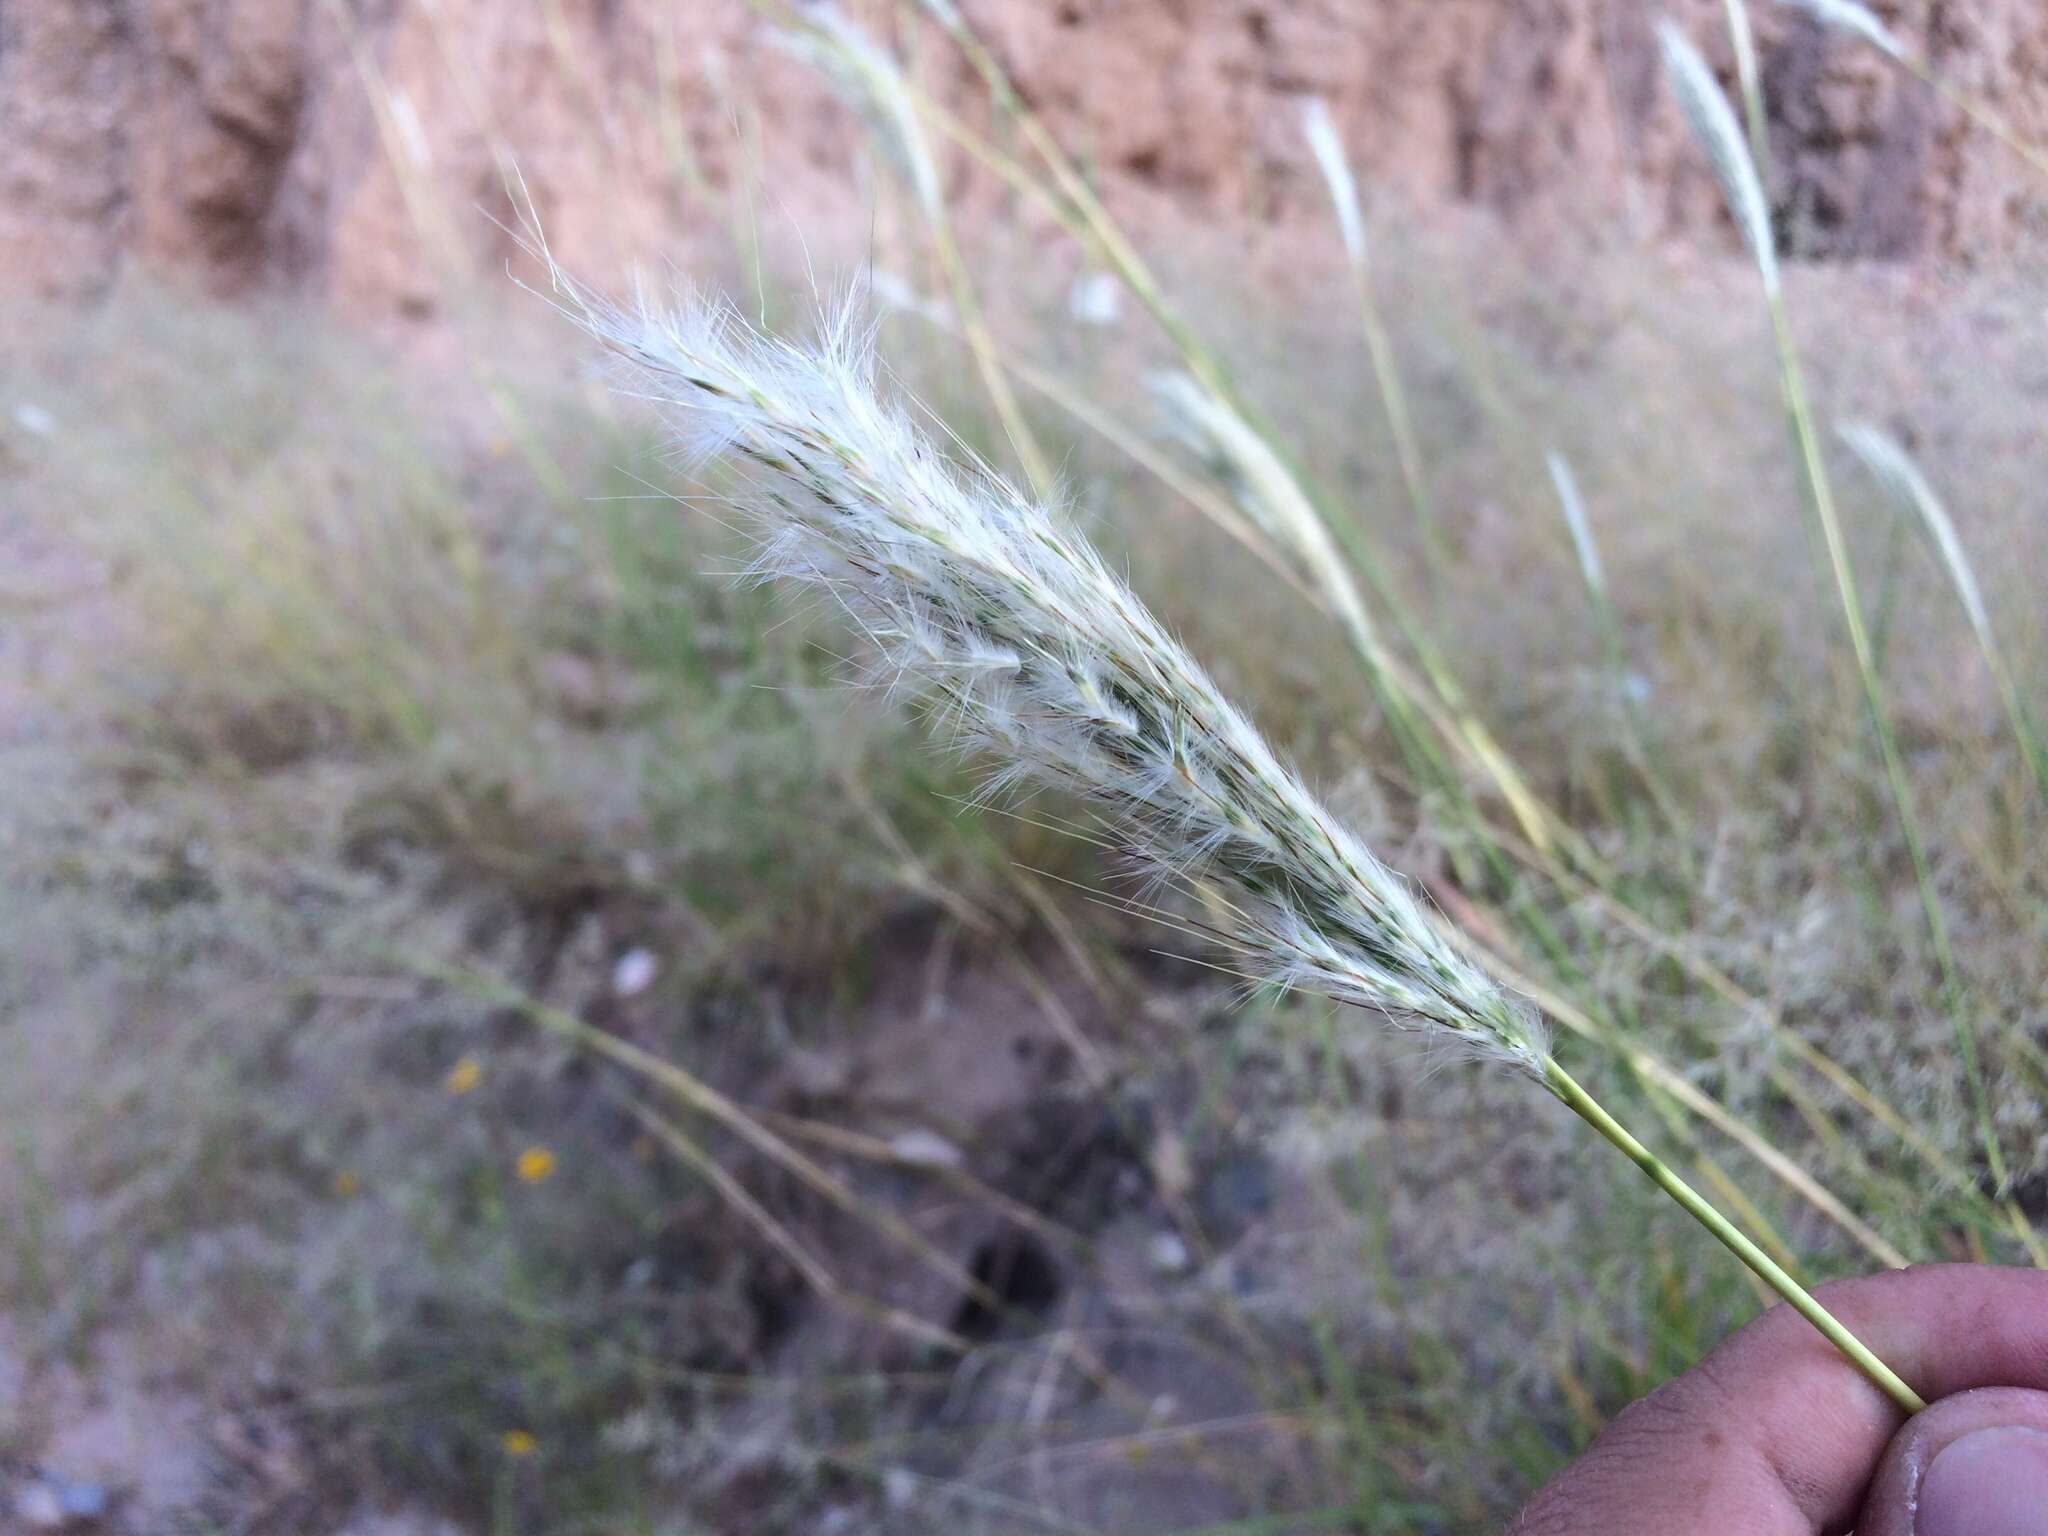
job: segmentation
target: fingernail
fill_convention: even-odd
[[[1922,1478],[1914,1520],[1914,1536],[2048,1536],[2048,1432],[2027,1427],[1998,1427],[1973,1431],[1939,1450]]]

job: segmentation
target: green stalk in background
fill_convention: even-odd
[[[1755,37],[1745,0],[1723,0],[1737,72],[1739,90],[1743,104],[1751,154],[1761,184],[1768,186],[1772,174],[1768,130]]]

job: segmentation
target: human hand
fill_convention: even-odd
[[[1731,1337],[1694,1368],[1623,1411],[1582,1456],[1536,1495],[1510,1528],[1509,1536],[1830,1536],[1854,1529],[1858,1536],[2048,1536],[2048,1272],[1938,1264],[1831,1284],[1816,1293],[1827,1308],[1930,1401],[1928,1409],[1909,1420],[1798,1315],[1779,1305]]]

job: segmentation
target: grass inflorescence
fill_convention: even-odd
[[[422,13],[489,162],[443,132],[402,62],[364,44],[356,64],[461,367],[319,348],[317,326],[133,292],[8,387],[0,473],[39,525],[86,546],[121,622],[81,621],[96,665],[46,686],[83,738],[12,730],[17,661],[46,627],[31,562],[0,593],[28,643],[0,651],[2,1007],[28,1048],[0,1083],[0,1295],[34,1372],[145,1316],[162,1379],[203,1379],[234,1414],[273,1401],[318,1490],[268,1505],[280,1530],[337,1523],[365,1484],[521,1528],[1097,1530],[1105,1499],[1161,1497],[1145,1528],[1487,1531],[1609,1417],[1773,1297],[1870,1264],[2028,1256],[2042,1171],[2039,657],[2026,437],[2032,290],[1982,274],[1898,327],[1884,275],[1808,269],[1770,231],[1770,111],[1743,0],[1727,0],[1740,118],[1706,67],[1673,66],[1707,137],[1755,275],[1610,248],[1558,272],[1418,219],[1326,106],[1287,116],[1258,167],[1307,203],[1283,294],[1247,281],[1238,243],[1152,223],[1009,31],[976,32],[979,7],[766,7],[838,89],[878,166],[858,230],[818,230],[769,166],[777,113],[673,26],[655,28],[649,78],[602,81],[572,9],[543,0],[546,46],[612,177],[643,175],[633,114],[654,122],[667,195],[732,252],[680,258],[706,286],[742,294],[764,337],[696,301],[580,314],[623,351],[624,407],[549,343],[521,354],[469,270],[473,170],[518,184],[516,133],[449,14]],[[817,287],[779,224],[906,274],[876,332],[845,312],[815,341],[773,339]],[[1912,28],[1867,36],[1846,6],[1808,6],[1910,70]],[[730,123],[731,152],[690,130],[698,93]],[[0,1412],[0,1460],[34,1461],[34,1433]],[[1756,1267],[1715,1263],[1672,1196]],[[922,748],[916,713],[970,749],[963,767]],[[1352,1004],[1441,1044],[1406,1050]],[[1587,1158],[1583,1120],[1630,1159]]]
[[[1096,802],[1142,864],[1169,880],[1225,887],[1226,941],[1252,978],[1380,1012],[1394,1024],[1424,1027],[1539,1080],[1713,1232],[1910,1412],[1925,1404],[1751,1240],[1667,1168],[1553,1059],[1538,1019],[1447,943],[1405,884],[1323,808],[1101,558],[1039,506],[981,467],[954,468],[874,391],[864,339],[842,313],[814,350],[760,336],[731,311],[700,300],[623,310],[595,300],[550,263],[557,294],[628,369],[626,389],[658,406],[685,446],[732,459],[754,477],[735,502],[758,528],[757,574],[822,586],[852,617],[882,658],[887,676],[929,694],[942,721],[1002,763],[989,792],[1036,779]]]

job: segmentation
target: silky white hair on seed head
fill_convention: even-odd
[[[949,730],[1004,759],[1000,783],[1048,783],[1088,797],[1119,830],[1142,866],[1168,879],[1199,880],[1230,914],[1237,962],[1250,977],[1370,1008],[1542,1079],[1548,1045],[1539,1018],[1464,958],[1427,916],[1413,892],[1320,803],[1092,547],[1055,515],[978,462],[960,463],[937,450],[900,407],[877,394],[869,331],[844,308],[827,317],[817,342],[804,347],[753,331],[731,310],[693,296],[624,309],[598,301],[554,270],[561,304],[620,360],[625,389],[651,402],[694,453],[714,452],[746,478],[730,500],[757,528],[756,572],[827,589],[869,637],[883,674],[925,695]]]

